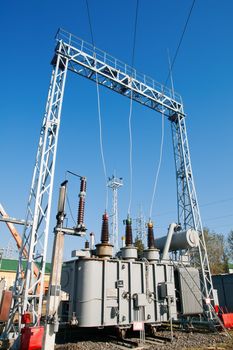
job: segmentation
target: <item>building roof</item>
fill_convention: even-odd
[[[2,258],[4,259],[0,260],[0,271],[9,271],[16,272],[17,270],[18,264],[18,260],[12,259],[8,259]],[[46,263],[45,272],[47,274],[49,274],[51,271],[51,263]],[[26,268],[26,260],[24,260],[23,263],[23,268]]]

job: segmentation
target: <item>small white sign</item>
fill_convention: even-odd
[[[133,331],[143,331],[144,329],[144,322],[138,322],[140,321],[136,322],[133,322]]]
[[[210,298],[206,298],[205,301],[208,306],[211,302]]]

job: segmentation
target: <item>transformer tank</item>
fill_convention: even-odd
[[[172,233],[177,225],[171,224],[168,231],[167,241],[163,237],[164,244],[160,243],[160,250],[155,247],[152,224],[148,223],[148,249],[144,250],[142,258],[138,259],[137,251],[132,242],[131,219],[126,219],[126,246],[122,248],[117,257],[112,258],[112,247],[108,242],[107,216],[106,212],[103,216],[103,223],[101,243],[96,245],[96,250],[85,249],[81,251],[73,251],[76,259],[68,261],[63,264],[61,286],[63,291],[69,294],[69,299],[65,313],[63,307],[62,320],[71,323],[75,323],[80,327],[104,327],[113,326],[123,329],[129,328],[136,322],[142,322],[153,327],[169,320],[177,320],[180,316],[195,315],[203,313],[202,299],[199,274],[198,270],[186,264],[185,266],[169,259],[165,259],[165,251],[172,250]],[[176,233],[177,243],[179,238],[183,244],[192,247],[199,241],[189,243],[185,233]]]
[[[177,316],[174,277],[174,267],[170,264],[162,264],[155,262],[108,259],[88,258],[83,258],[72,261],[66,262],[63,267],[62,280],[62,289],[69,294],[68,320],[71,320],[75,313],[79,327],[126,326],[138,321],[142,321],[146,323],[155,324],[168,320],[171,317],[176,320]]]

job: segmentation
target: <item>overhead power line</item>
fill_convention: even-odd
[[[135,52],[136,40],[137,29],[138,15],[139,4],[139,0],[136,0],[135,18],[134,26],[133,43],[132,56],[131,67],[135,66],[134,65]]]
[[[160,152],[159,161],[157,171],[155,177],[154,183],[152,196],[151,201],[149,216],[149,220],[151,220],[152,216],[152,212],[155,198],[155,195],[157,187],[158,179],[160,171],[162,160],[163,153],[164,137],[164,112],[162,112],[161,117],[162,118],[161,123],[162,121],[161,130],[161,135]]]
[[[182,31],[180,39],[173,58],[172,61],[169,71],[169,72],[165,81],[164,85],[165,87],[169,79],[175,63],[177,57],[183,40],[186,30],[188,26],[195,3],[196,0],[193,0],[187,17],[184,27]]]
[[[130,178],[130,191],[129,198],[128,213],[130,216],[132,198],[133,180],[133,169],[132,154],[133,150],[132,133],[132,122],[131,124],[132,118],[132,108],[133,106],[132,91],[131,89],[130,102],[130,106],[128,122],[129,130],[129,158]],[[136,38],[137,30],[138,12],[139,4],[139,0],[136,0],[135,20],[134,25],[133,41],[132,58],[131,62],[132,72],[130,73],[133,73],[133,68],[135,56]]]
[[[86,3],[88,18],[90,31],[92,44],[94,47],[94,38],[93,33],[91,20],[89,6],[88,0],[86,0]]]
[[[96,72],[96,83],[97,99],[98,113],[99,133],[100,150],[102,162],[103,169],[105,182],[106,199],[105,206],[106,211],[108,207],[108,191],[107,182],[108,180],[107,175],[106,164],[105,160],[103,143],[102,128],[102,117],[101,112],[100,95],[99,91],[98,76]],[[95,47],[94,42],[94,37],[93,32],[91,19],[89,5],[88,0],[86,0],[86,4],[88,17],[91,39],[93,47]]]

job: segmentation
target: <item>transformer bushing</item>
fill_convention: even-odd
[[[159,260],[159,251],[156,247],[155,249],[155,242],[153,228],[153,224],[150,220],[147,226],[148,228],[147,242],[148,240],[148,249],[146,249],[143,251],[143,255],[148,261]]]
[[[129,259],[133,259],[133,260],[137,259],[138,256],[136,247],[133,245],[132,226],[132,222],[130,218],[129,219],[129,215],[125,221],[126,228],[125,235],[125,248],[124,246],[121,250],[122,254],[122,258],[127,260]]]
[[[108,216],[106,212],[105,212],[102,218],[102,222],[101,239],[101,243],[97,244],[96,247],[96,255],[101,258],[108,258],[112,257],[113,253],[113,244],[112,246],[109,242],[109,233],[108,220]]]
[[[79,203],[77,219],[77,230],[80,231],[85,232],[86,230],[84,222],[84,212],[85,206],[86,188],[86,178],[82,176],[80,184],[79,202]]]

